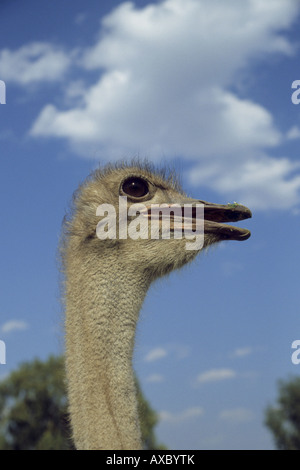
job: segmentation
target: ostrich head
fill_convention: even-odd
[[[182,189],[175,174],[170,172],[167,176],[166,171],[156,171],[148,164],[136,163],[132,165],[108,166],[103,170],[96,170],[92,174],[78,190],[75,197],[75,210],[78,216],[69,226],[71,232],[83,246],[94,252],[95,256],[115,253],[119,259],[126,260],[136,270],[146,271],[148,276],[154,279],[182,266],[190,261],[204,248],[224,240],[247,240],[250,236],[250,230],[226,224],[230,222],[236,222],[251,217],[251,211],[246,207],[236,203],[224,205],[210,203],[202,200],[188,197]],[[125,223],[130,224],[136,216],[130,215],[134,206],[142,217],[136,218],[137,225],[147,226],[147,233],[139,226],[137,232],[137,237],[133,238],[126,233],[126,237],[120,237],[120,200],[126,198],[127,219]],[[106,213],[107,203],[113,208],[111,223],[116,225],[112,236],[97,236],[97,228],[101,219],[105,228],[108,217],[99,217],[99,207],[103,207],[102,216]],[[202,243],[187,250],[187,244],[191,242],[191,234],[195,232],[198,221],[197,217],[203,217],[203,211],[199,214],[196,210],[195,205],[202,205],[204,212],[204,230]],[[170,234],[168,238],[162,238],[162,218],[158,216],[162,206],[166,207],[166,215],[170,215]],[[174,215],[172,210],[175,206],[183,208],[189,205],[194,206],[186,219]],[[153,238],[150,225],[159,220],[159,235]],[[187,223],[190,230],[184,230],[184,223]]]

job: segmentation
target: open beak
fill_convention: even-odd
[[[251,232],[249,230],[235,226],[227,225],[228,222],[235,222],[253,217],[251,211],[246,207],[236,203],[224,205],[215,204],[199,200],[198,203],[202,203],[204,206],[204,232],[210,234],[216,234],[220,240],[236,240],[241,241],[246,240],[251,236]]]
[[[204,207],[204,234],[208,234],[214,235],[220,240],[236,240],[241,241],[246,240],[250,237],[251,233],[248,229],[241,228],[236,226],[227,225],[228,222],[235,222],[253,217],[251,211],[246,207],[236,203],[224,205],[216,204],[200,200],[192,199],[185,197],[176,203],[168,203],[163,205],[171,210],[173,205],[179,205],[180,214],[176,216],[173,214],[169,214],[170,218],[170,231],[184,231],[182,207],[186,204],[192,207],[191,213],[187,218],[184,214],[184,223],[188,223],[188,228],[194,232],[197,228],[197,215],[196,204],[202,204]],[[161,219],[160,208],[158,207],[146,206],[146,210],[140,212],[151,220],[155,220]],[[203,217],[203,213],[201,210],[201,217]]]

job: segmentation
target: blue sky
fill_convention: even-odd
[[[180,0],[123,2],[119,1],[35,1],[2,0],[0,7],[0,79],[6,83],[6,105],[0,105],[1,255],[0,339],[6,342],[7,365],[0,365],[0,379],[23,361],[63,352],[63,314],[60,307],[57,249],[62,219],[76,187],[99,163],[140,155],[156,163],[174,166],[180,174],[185,190],[193,197],[223,203],[238,201],[250,207],[254,218],[243,223],[253,233],[249,241],[224,243],[201,256],[191,265],[152,286],[141,313],[135,352],[135,365],[144,393],[161,418],[157,431],[159,439],[172,449],[272,449],[273,442],[263,423],[264,408],[275,400],[278,380],[300,374],[300,367],[291,362],[292,342],[300,339],[299,248],[300,186],[300,106],[291,103],[292,82],[300,79],[300,8],[297,0],[226,0]]]

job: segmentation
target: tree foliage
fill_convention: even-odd
[[[266,425],[270,430],[272,432],[276,447],[281,450],[300,450],[300,377],[296,377],[287,381],[279,381],[279,394],[276,406],[274,407],[268,407],[266,411],[265,422]]]
[[[74,446],[71,437],[67,407],[64,366],[64,358],[51,356],[47,361],[36,360],[22,364],[19,368],[11,373],[7,378],[0,382],[0,449],[15,450],[73,450]],[[157,445],[154,433],[154,427],[157,422],[157,416],[143,396],[137,382],[139,410],[144,444],[146,449],[156,449]]]

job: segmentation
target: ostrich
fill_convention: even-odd
[[[165,239],[99,238],[95,232],[98,222],[97,209],[100,204],[110,203],[118,210],[119,196],[126,196],[128,206],[137,203],[149,204],[176,203],[181,205],[200,203],[204,205],[204,248],[223,240],[246,240],[251,235],[248,230],[224,224],[226,222],[242,220],[252,216],[249,209],[236,203],[224,205],[213,204],[187,197],[181,188],[174,174],[155,170],[147,163],[134,162],[127,164],[109,165],[93,172],[74,194],[73,205],[69,216],[65,218],[61,249],[63,262],[66,348],[66,366],[69,408],[74,441],[77,449],[137,450],[142,448],[140,429],[137,414],[136,391],[132,365],[135,331],[141,307],[150,284],[158,278],[190,262],[200,250],[187,250],[185,237]],[[194,211],[191,220],[196,222]],[[174,220],[169,226],[174,230]]]

